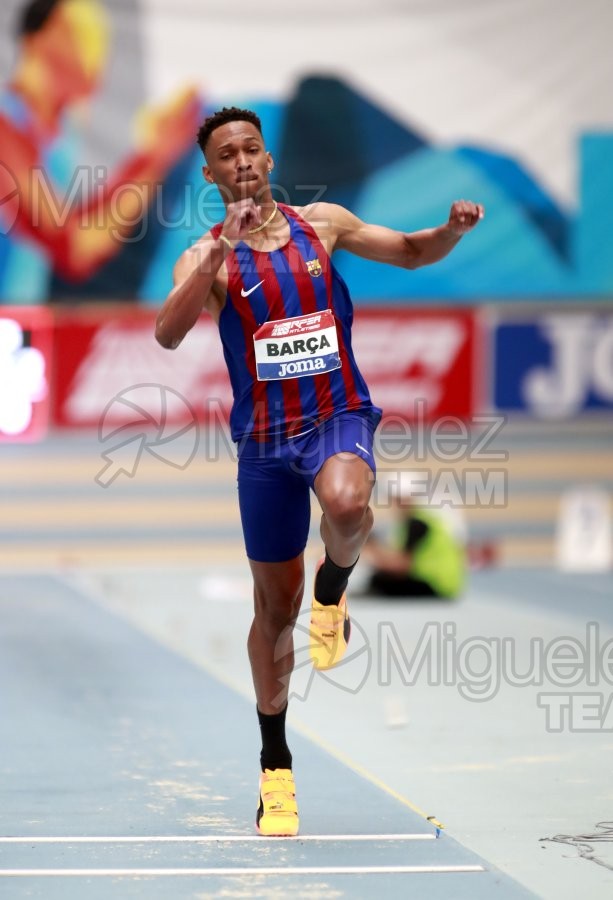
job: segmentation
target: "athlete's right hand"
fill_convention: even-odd
[[[257,205],[252,197],[251,197],[227,204],[226,214],[221,233],[230,240],[239,240],[246,236],[249,230],[261,224],[261,207]]]

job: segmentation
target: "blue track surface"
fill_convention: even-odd
[[[72,898],[146,898],[263,897],[340,897],[517,898],[535,896],[443,833],[437,839],[435,829],[418,814],[299,734],[291,735],[301,817],[301,836],[295,840],[253,839],[258,770],[257,721],[250,702],[89,599],[58,577],[41,576],[0,576],[0,682],[3,686],[1,723],[0,896],[12,900],[28,897],[68,900]],[[459,866],[467,871],[435,871]],[[414,836],[384,840],[383,835]]]

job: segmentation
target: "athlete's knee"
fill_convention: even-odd
[[[300,610],[304,588],[304,579],[290,586],[267,587],[266,589],[261,589],[256,585],[254,593],[254,606],[255,618],[260,629],[269,637],[276,638],[285,630],[293,628]]]
[[[342,532],[351,532],[361,529],[372,515],[369,506],[370,492],[351,483],[347,485],[324,488],[319,498],[326,519],[331,526]]]

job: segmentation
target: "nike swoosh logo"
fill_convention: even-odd
[[[263,280],[248,290],[241,289],[241,296],[245,298],[247,297],[254,291],[262,284],[263,284],[264,280]]]

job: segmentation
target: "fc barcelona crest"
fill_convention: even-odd
[[[319,277],[322,273],[322,268],[320,263],[318,259],[306,261],[307,270],[312,277]]]

